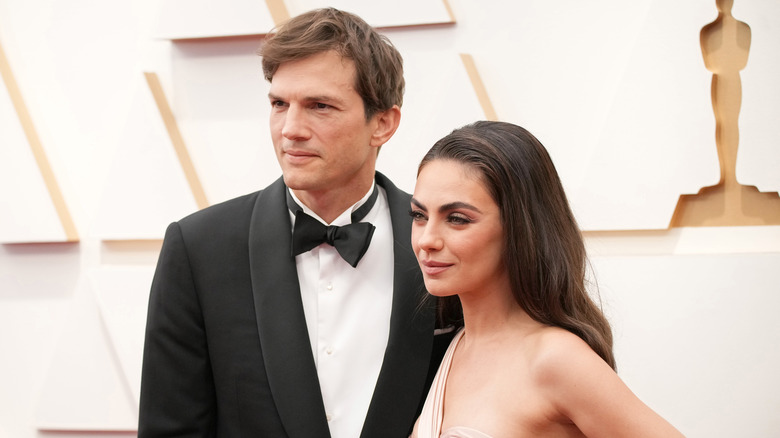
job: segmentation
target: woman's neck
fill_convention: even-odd
[[[530,330],[537,328],[542,324],[534,320],[521,308],[507,288],[501,288],[477,295],[471,294],[464,294],[460,296],[464,319],[464,326],[470,339],[492,339],[497,336],[502,337],[507,331]]]

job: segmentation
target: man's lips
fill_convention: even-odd
[[[309,151],[303,150],[291,149],[289,150],[285,150],[284,153],[288,160],[292,162],[300,162],[317,156],[317,154]]]
[[[441,262],[430,260],[424,260],[420,262],[422,271],[426,274],[430,275],[434,275],[439,274],[443,272],[454,264]]]

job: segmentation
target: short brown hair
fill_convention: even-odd
[[[262,58],[264,78],[270,82],[280,65],[286,62],[302,59],[325,51],[334,50],[344,57],[353,61],[356,69],[355,88],[363,100],[366,119],[370,119],[374,114],[391,108],[395,105],[402,106],[405,83],[403,76],[403,61],[399,52],[385,36],[379,34],[361,18],[353,14],[332,8],[324,8],[310,11],[292,18],[284,23],[268,36],[257,51]]]

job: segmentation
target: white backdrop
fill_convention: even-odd
[[[778,415],[780,326],[772,316],[780,295],[780,226],[666,229],[678,196],[717,181],[718,169],[710,94],[711,73],[703,67],[698,31],[718,15],[714,0],[596,1],[449,1],[451,16],[440,0],[402,1],[391,16],[361,2],[343,2],[363,16],[374,18],[404,54],[408,83],[401,128],[380,154],[379,168],[407,190],[412,190],[417,161],[434,141],[457,126],[486,117],[459,55],[471,54],[499,119],[523,125],[536,134],[551,152],[584,229],[606,310],[614,326],[619,372],[640,397],[691,437],[780,436]],[[135,435],[140,355],[148,285],[166,224],[197,209],[143,76],[147,70],[158,74],[210,203],[259,189],[279,176],[267,129],[267,90],[256,54],[259,37],[169,41],[171,35],[232,35],[266,31],[272,22],[263,4],[236,0],[208,4],[224,9],[214,12],[190,2],[176,21],[159,15],[166,2],[85,0],[0,0],[0,40],[82,241],[76,243],[4,244],[0,255],[0,437],[55,437]],[[775,72],[780,71],[777,31],[771,25],[780,19],[778,7],[771,1],[737,2],[733,14],[753,27],[753,39],[748,66],[744,71],[738,179],[766,191],[778,191],[780,97]],[[0,233],[3,242],[65,240],[5,88],[0,94]],[[194,23],[214,24],[203,13],[223,13],[222,30],[190,26]],[[299,0],[286,2],[293,13],[326,3]],[[258,9],[256,20],[248,20],[247,6]]]

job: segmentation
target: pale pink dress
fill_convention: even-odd
[[[443,411],[444,397],[447,380],[449,374],[454,352],[465,331],[461,330],[454,337],[444,356],[430,389],[420,416],[416,435],[412,434],[412,438],[491,438],[489,435],[470,428],[455,426],[448,429],[442,432]]]

